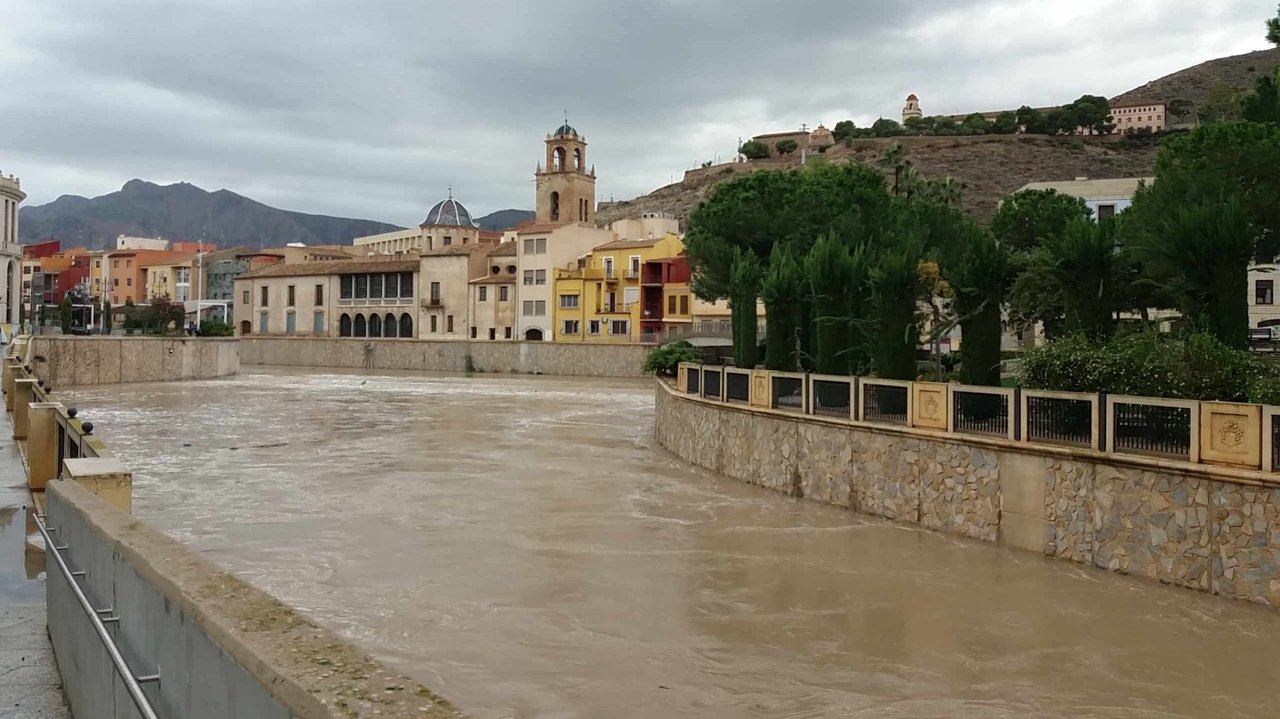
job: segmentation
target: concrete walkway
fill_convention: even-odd
[[[46,619],[43,545],[35,528],[30,497],[25,486],[25,473],[8,419],[0,419],[0,719],[37,717],[64,719],[69,717],[46,629]]]

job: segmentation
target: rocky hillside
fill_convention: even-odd
[[[1168,102],[1177,99],[1187,100],[1197,107],[1202,105],[1211,88],[1219,84],[1235,90],[1247,90],[1252,88],[1258,75],[1272,72],[1280,62],[1280,47],[1239,55],[1216,59],[1165,76],[1113,98],[1113,102],[1160,100]]]
[[[898,141],[908,149],[908,159],[928,178],[955,177],[964,185],[964,207],[982,219],[989,219],[1002,197],[1033,181],[1069,180],[1076,177],[1109,178],[1147,176],[1153,174],[1156,147],[1140,139],[1030,136],[989,136],[981,137],[917,137],[859,140],[850,147],[836,146],[821,161],[875,163],[882,151]],[[1216,85],[1241,90],[1251,88],[1258,73],[1271,72],[1280,62],[1280,48],[1212,60],[1158,79],[1115,97],[1112,102],[1185,99],[1198,107]],[[786,161],[772,160],[721,166],[687,173],[685,179],[629,201],[601,204],[597,215],[602,224],[646,211],[670,211],[684,223],[695,206],[720,182],[746,172],[797,166],[797,158]]]
[[[907,148],[907,159],[927,178],[954,177],[963,184],[964,207],[984,221],[990,218],[1002,197],[1034,181],[1068,180],[1078,177],[1105,178],[1150,176],[1153,172],[1156,149],[1154,144],[1129,141],[1119,137],[1097,138],[1030,136],[986,136],[978,137],[915,137],[857,140],[850,147],[836,146],[818,161],[876,163],[881,153],[899,141]],[[798,165],[798,160],[785,163],[743,163],[690,173],[687,179],[630,201],[601,204],[597,217],[602,224],[647,211],[670,211],[684,223],[695,206],[720,182],[746,172]]]
[[[535,215],[534,210],[506,209],[496,211],[475,220],[481,230],[492,231],[505,231],[524,221],[532,219]]]
[[[306,214],[274,208],[227,190],[209,192],[186,182],[164,186],[136,179],[128,182],[119,191],[91,199],[77,196],[63,196],[48,204],[21,208],[20,240],[26,244],[52,237],[62,240],[64,247],[79,246],[100,249],[112,246],[117,235],[121,234],[191,241],[204,240],[222,247],[248,246],[256,249],[296,242],[308,244],[349,244],[353,237],[400,229],[393,225],[373,221]]]

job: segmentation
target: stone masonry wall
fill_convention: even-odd
[[[252,337],[240,338],[242,360],[245,364],[337,368],[392,369],[418,371],[520,373],[574,376],[624,377],[641,377],[644,360],[650,348],[646,346],[512,341],[490,342],[323,338]]]
[[[226,338],[169,338],[110,336],[55,336],[32,336],[26,357],[36,375],[56,387],[159,381],[171,381],[214,378],[239,373],[240,348],[238,340]]]
[[[711,402],[679,394],[663,382],[656,390],[656,435],[661,446],[692,463],[722,475],[797,496],[932,529],[1040,551],[1046,555],[1223,596],[1280,607],[1280,487],[1267,475],[1134,457],[829,420]]]

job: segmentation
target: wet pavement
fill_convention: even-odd
[[[99,387],[75,392],[75,404],[135,475],[135,513],[453,700],[477,717],[823,718],[828,717],[1275,717],[1280,703],[1280,612],[909,527],[787,497],[696,471],[654,445],[652,386],[646,382],[535,377],[326,374],[255,368],[238,377],[205,382]]]
[[[38,718],[61,719],[69,718],[46,629],[43,543],[31,517],[30,497],[25,487],[25,474],[8,419],[0,418],[0,718]]]

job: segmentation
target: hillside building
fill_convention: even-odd
[[[170,249],[170,242],[161,238],[151,238],[121,235],[117,235],[115,250],[143,250],[166,251]]]
[[[1023,186],[1019,191],[1034,190],[1053,190],[1059,193],[1083,199],[1091,211],[1095,220],[1105,219],[1112,217],[1126,209],[1132,204],[1132,198],[1141,185],[1154,183],[1155,177],[1100,179],[1093,179],[1085,177],[1078,177],[1068,181],[1034,182]]]

